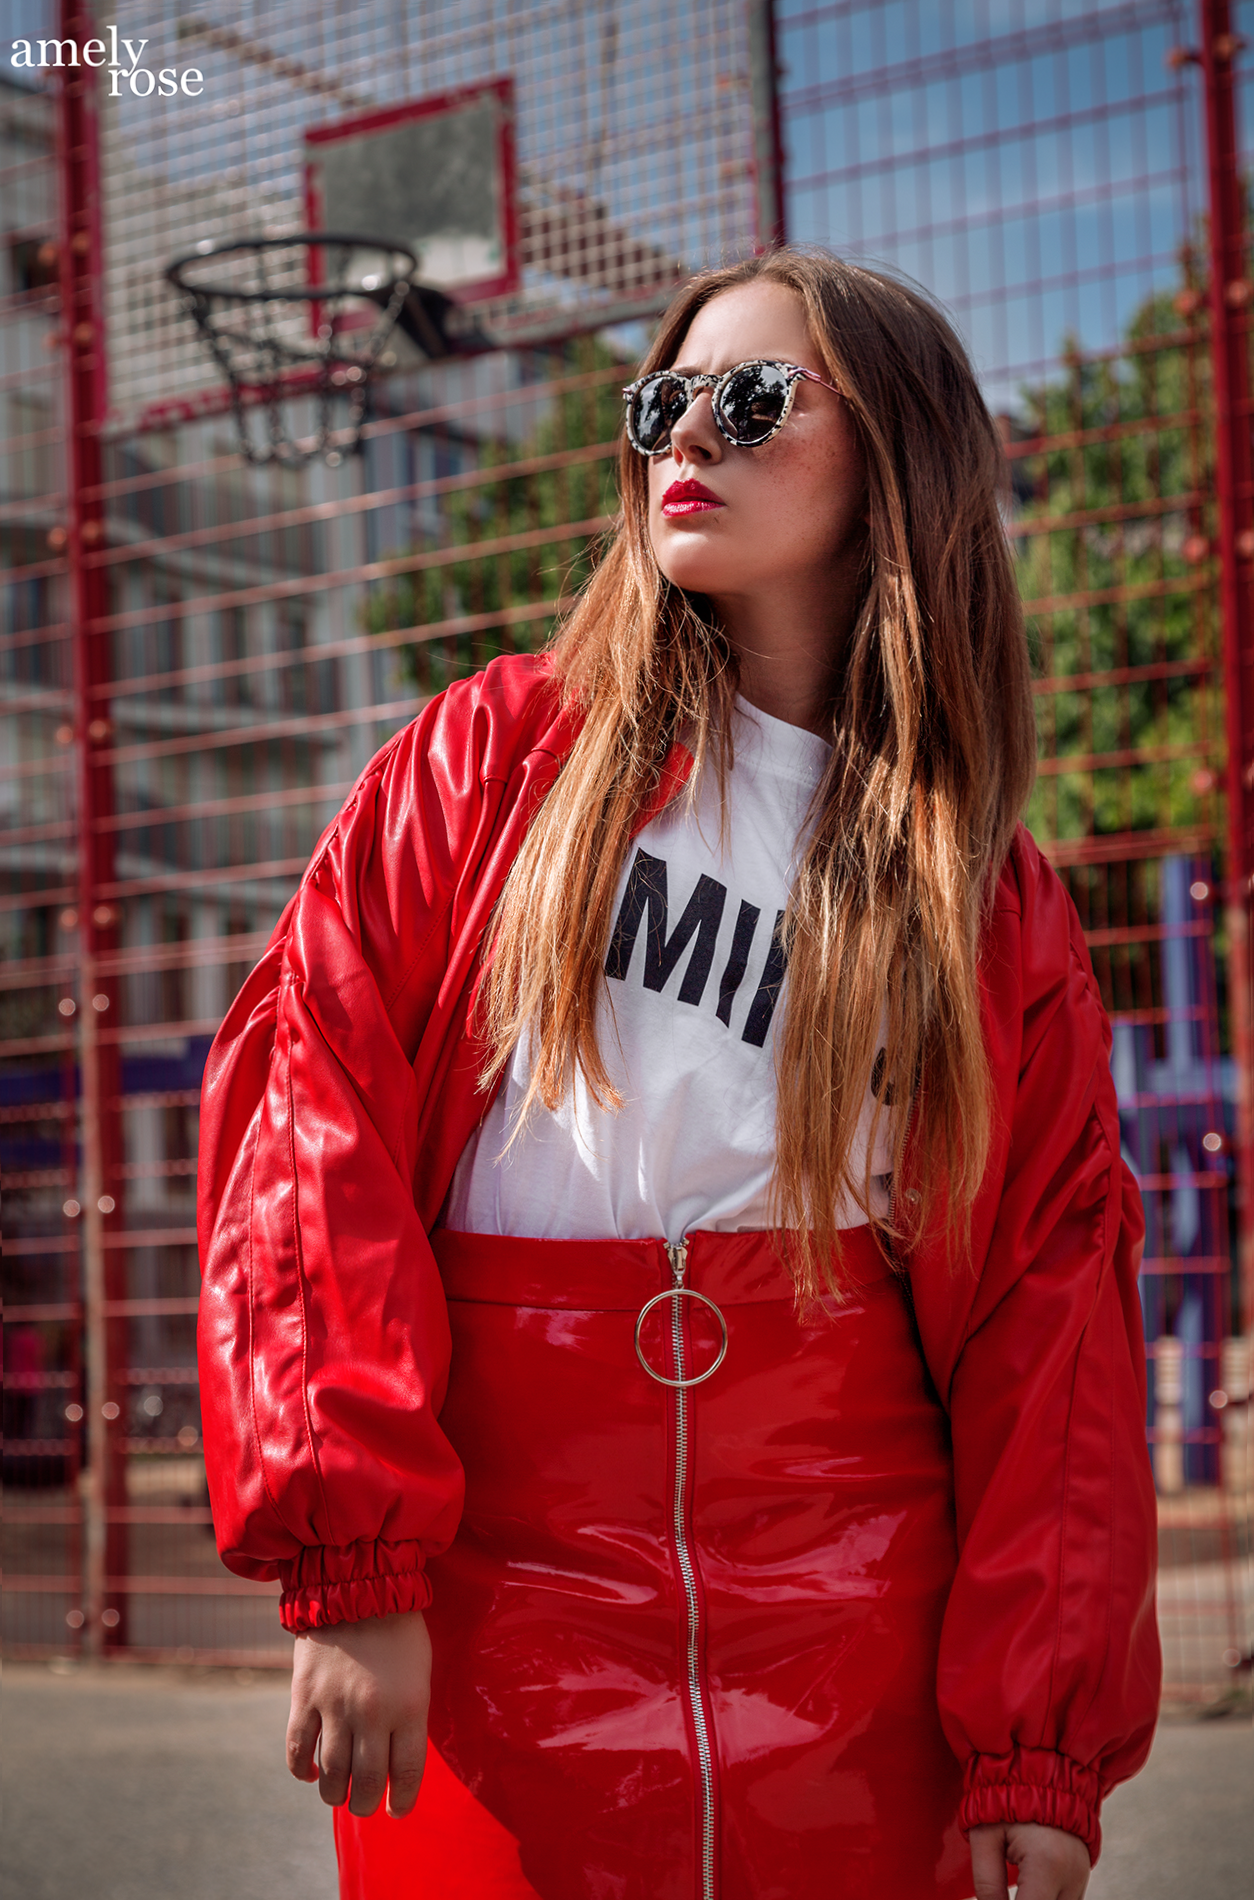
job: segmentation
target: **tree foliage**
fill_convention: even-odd
[[[573,597],[591,573],[598,536],[577,525],[612,517],[618,508],[613,461],[622,411],[621,388],[631,369],[598,337],[586,337],[524,361],[537,386],[538,417],[529,429],[509,428],[517,408],[484,409],[429,435],[438,488],[427,509],[430,526],[403,551],[415,557],[413,567],[373,589],[363,608],[364,626],[373,633],[414,628],[415,640],[401,649],[405,677],[424,694],[435,692],[503,650],[534,650],[546,642],[557,620],[555,612],[510,622],[507,610]],[[424,638],[423,630],[468,617],[486,617],[486,625]]]
[[[1211,759],[1221,740],[1217,686],[1201,664],[1217,649],[1208,529],[1214,478],[1206,333],[1193,321],[1202,299],[1186,296],[1156,295],[1135,312],[1119,350],[1096,358],[1064,347],[1061,374],[1020,391],[1019,413],[1009,420],[1013,477],[1008,513],[1038,675],[1037,712],[1043,770],[1027,817],[1043,840],[1190,825],[1214,816]],[[402,551],[414,564],[371,590],[362,619],[371,632],[415,631],[400,650],[405,676],[419,692],[433,693],[502,650],[537,649],[551,636],[557,612],[509,622],[508,610],[571,598],[592,571],[598,536],[580,525],[616,514],[614,446],[621,420],[620,386],[631,370],[600,337],[585,337],[525,361],[538,389],[538,415],[529,429],[510,428],[511,408],[484,409],[426,433],[437,489],[424,504],[425,526]],[[479,626],[435,634],[423,632],[472,616]]]
[[[1063,375],[1022,392],[1022,414],[1013,429],[1029,452],[1016,459],[1012,525],[1021,588],[1028,610],[1038,677],[1037,712],[1043,770],[1028,818],[1044,839],[1185,825],[1203,820],[1213,784],[1205,760],[1217,740],[1215,683],[1196,665],[1214,651],[1215,635],[1207,520],[1213,477],[1205,335],[1189,325],[1192,300],[1158,296],[1143,305],[1129,325],[1120,353],[1086,361],[1073,346],[1065,351]],[[1075,768],[1051,771],[1053,760],[1076,759]]]

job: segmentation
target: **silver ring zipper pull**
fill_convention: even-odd
[[[686,1270],[687,1240],[676,1243],[666,1243],[675,1283],[669,1288],[651,1298],[641,1309],[636,1322],[634,1340],[636,1355],[645,1372],[657,1382],[673,1389],[686,1390],[707,1380],[717,1371],[725,1359],[728,1348],[728,1327],[724,1316],[716,1304],[706,1296],[682,1284]],[[696,1301],[713,1313],[721,1332],[721,1341],[717,1357],[705,1371],[690,1377],[671,1378],[656,1371],[649,1363],[641,1347],[642,1328],[649,1313],[664,1302],[687,1299]],[[676,1305],[671,1311],[677,1321],[679,1311]]]

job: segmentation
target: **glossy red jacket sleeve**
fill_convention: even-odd
[[[444,701],[436,701],[371,764],[322,841],[261,963],[234,1004],[212,1050],[203,1089],[199,1211],[202,1270],[199,1347],[208,1482],[221,1555],[239,1575],[282,1580],[281,1618],[290,1630],[421,1607],[430,1599],[424,1560],[448,1546],[456,1530],[464,1490],[460,1463],[437,1422],[448,1376],[449,1326],[439,1275],[415,1201],[418,1111],[412,1060],[429,996],[415,996],[408,975],[416,965],[439,979],[458,862],[483,813],[470,718],[450,734]]]
[[[964,1828],[1010,1820],[1033,1821],[1076,1834],[1097,1858],[1102,1796],[1144,1763],[1156,1718],[1161,1673],[1154,1604],[1156,1511],[1145,1433],[1145,1363],[1137,1275],[1145,1231],[1138,1190],[1121,1157],[1117,1104],[1109,1064],[1110,1036],[1078,920],[1061,883],[1021,832],[989,926],[982,963],[997,1121],[993,1160],[975,1210],[972,1262],[956,1266],[921,1258],[910,1275],[925,1352],[952,1421],[959,1562],[942,1633],[938,1688],[945,1733],[965,1767]]]

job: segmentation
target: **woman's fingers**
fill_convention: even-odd
[[[373,1725],[354,1732],[344,1723],[330,1720],[324,1725],[314,1709],[299,1719],[294,1711],[288,1727],[287,1755],[290,1772],[299,1779],[319,1782],[321,1798],[329,1805],[339,1806],[347,1799],[350,1813],[364,1817],[374,1813],[387,1792],[387,1813],[398,1818],[410,1812],[416,1801],[424,1769],[427,1742],[425,1724],[411,1721],[389,1736]],[[315,1751],[320,1733],[322,1744],[315,1761]]]
[[[387,1813],[395,1818],[401,1818],[411,1811],[417,1798],[425,1763],[427,1736],[425,1722],[411,1722],[400,1727],[392,1733],[389,1759]]]
[[[971,1829],[969,1837],[976,1900],[1008,1900],[1006,1862],[1012,1862],[1018,1869],[1018,1900],[1083,1900],[1089,1877],[1089,1857],[1082,1841],[1068,1833],[1034,1823],[1011,1822]]]
[[[376,1722],[361,1729],[354,1735],[352,1747],[351,1786],[348,1805],[350,1813],[364,1818],[374,1813],[382,1800],[387,1786],[389,1738],[387,1732]]]
[[[972,1828],[969,1839],[976,1900],[1008,1900],[1008,1888],[1006,1875],[1006,1826],[1000,1825]]]
[[[315,1755],[322,1724],[318,1710],[314,1707],[299,1706],[294,1697],[286,1733],[286,1756],[289,1772],[296,1778],[306,1782],[317,1781],[319,1773]]]
[[[329,1718],[323,1723],[319,1753],[319,1791],[321,1799],[328,1805],[341,1806],[347,1798],[353,1762],[353,1733],[342,1721]]]

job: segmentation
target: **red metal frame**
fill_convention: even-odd
[[[214,1566],[204,1503],[185,1470],[177,1504],[141,1485],[197,1447],[189,1334],[196,1303],[190,1198],[194,1059],[366,754],[452,671],[531,640],[571,605],[567,563],[606,527],[616,413],[606,396],[629,373],[587,349],[535,366],[542,380],[500,389],[479,369],[390,381],[358,462],[311,483],[241,470],[205,421],[226,399],[171,377],[141,426],[192,425],[167,447],[144,441],[124,403],[106,435],[92,100],[81,69],[61,73],[65,353],[34,360],[66,378],[73,505],[69,546],[22,534],[14,577],[49,592],[0,644],[35,685],[32,745],[0,773],[30,803],[0,911],[31,914],[4,985],[32,1002],[2,1049],[18,1080],[0,1123],[42,1122],[35,1160],[9,1175],[17,1325],[51,1328],[34,1470],[63,1455],[69,1475],[14,1499],[16,1524],[89,1527],[87,1639],[97,1651],[122,1642],[131,1656],[256,1664],[282,1658],[261,1584],[248,1592]],[[1002,242],[1011,188],[980,206],[920,199],[902,179],[924,156],[956,165],[1017,135],[977,112],[916,124],[910,138],[799,136],[789,202],[802,229],[801,189],[832,186],[830,242],[939,240],[902,267],[930,281],[944,245],[975,233],[951,302],[961,321],[1016,298],[1004,366],[1059,395],[1029,441],[1030,412],[1005,417],[1016,547],[1044,549],[1027,592],[1052,671],[1036,682],[1045,740],[1041,836],[1077,902],[1106,1000],[1151,1057],[1123,1102],[1157,1131],[1137,1156],[1156,1232],[1142,1284],[1172,1333],[1182,1273],[1217,1320],[1187,1353],[1210,1380],[1228,1320],[1226,1147],[1176,1159],[1172,1141],[1221,1124],[1214,983],[1184,1008],[1163,987],[1169,953],[1209,944],[1223,834],[1221,686],[1228,681],[1233,866],[1254,870],[1253,793],[1240,776],[1251,742],[1249,561],[1248,307],[1222,293],[1244,277],[1231,74],[1216,47],[1227,15],[1200,8],[1211,58],[1162,73],[1162,34],[1136,51],[1126,84],[1069,113],[1040,102],[1034,130],[1063,144],[1083,127],[1128,145],[1140,200],[1172,183],[1175,244],[1200,213],[1202,76],[1210,89],[1215,310],[1208,312],[1204,260],[1177,261],[1147,226],[1121,257],[1065,239],[1016,263]],[[1021,55],[1070,51],[1148,13],[1125,5],[949,51],[933,63],[874,0],[826,0],[811,10],[829,45],[856,12],[879,66],[844,57],[831,71],[839,97],[882,98],[907,81],[985,73]],[[1053,347],[1062,332],[1034,316],[1060,288],[1149,282],[1168,300],[1148,331],[1101,330],[1113,348]],[[59,1572],[37,1535],[15,1543],[17,1654],[46,1653],[79,1589],[79,1552],[69,1531]],[[1210,1410],[1188,1427],[1194,1474],[1176,1509],[1181,1561],[1209,1563],[1225,1500],[1210,1487],[1222,1420]],[[84,1318],[90,1379],[90,1495],[74,1492],[76,1433],[52,1434],[77,1375]],[[748,0],[756,19],[774,14],[795,79],[780,81],[786,115],[821,76],[818,58],[790,46],[788,0]],[[1203,1082],[1153,1078],[1154,1053],[1186,1021],[1210,1055]],[[1161,916],[1161,863],[1193,855],[1206,907],[1175,923]],[[134,209],[129,251],[110,210],[110,284],[151,268],[151,236]],[[1028,195],[1028,213],[1100,205],[1106,176]],[[1176,1244],[1171,1201],[1183,1189],[1200,1199],[1209,1225],[1195,1252]],[[58,1016],[81,964],[54,915],[64,905],[82,915],[82,989],[77,1020]],[[30,523],[61,523],[58,480],[15,488]],[[1109,375],[1111,390],[1139,376],[1157,392],[1129,412],[1082,397]],[[1092,823],[1096,787],[1136,782],[1145,806]],[[748,173],[746,117],[720,135],[718,176]],[[41,776],[77,791],[84,851],[71,870],[74,813],[44,793]],[[559,319],[566,338],[611,320],[592,295]],[[444,99],[468,67],[451,63],[401,89]],[[318,76],[319,111],[381,118]],[[133,355],[123,298],[116,308],[114,398]],[[1180,1596],[1167,1624],[1200,1643],[1203,1611]],[[971,17],[949,1],[905,10],[907,26]],[[711,99],[732,96],[745,75],[729,61],[707,71]],[[1147,128],[1151,111],[1188,118],[1177,148]],[[1133,694],[1164,715],[1135,738],[1126,727]],[[1221,470],[1213,469],[1212,349],[1221,404]],[[1152,23],[1199,19],[1193,7],[1153,0]],[[738,235],[746,248],[772,234],[748,204]],[[72,712],[61,658],[73,650],[73,746],[55,730]],[[1175,819],[1154,785],[1194,785]],[[140,1392],[165,1390],[165,1412],[151,1430]],[[1155,464],[1167,441],[1186,442],[1168,481]],[[1246,1119],[1238,1148],[1245,1180],[1254,1164]],[[67,1194],[88,1203],[87,1218],[59,1217]],[[80,1252],[86,1259],[86,1311],[76,1296]],[[1070,797],[1081,818],[1049,827]],[[1040,11],[1013,0],[1006,22]],[[214,28],[219,51],[246,44]]]
[[[758,250],[767,250],[787,243],[786,204],[784,189],[785,161],[778,84],[779,64],[774,0],[749,0],[749,49],[753,114],[753,165],[757,183]]]
[[[1254,1319],[1254,1030],[1251,990],[1250,922],[1254,836],[1254,447],[1251,436],[1248,314],[1254,294],[1247,263],[1246,216],[1235,110],[1234,61],[1243,44],[1232,33],[1229,0],[1199,0],[1200,62],[1205,86],[1209,203],[1211,357],[1214,386],[1220,592],[1226,697],[1229,880],[1227,896],[1233,1043],[1238,1070],[1238,1159],[1240,1251],[1246,1325]]]
[[[490,94],[498,100],[498,158],[503,197],[502,210],[505,268],[497,277],[447,289],[447,293],[455,302],[468,303],[513,293],[521,285],[521,259],[517,191],[514,86],[511,76],[500,77],[305,130],[305,147],[317,148],[414,120],[456,111]],[[306,165],[306,204],[310,231],[324,229],[323,207],[316,180],[316,169],[311,158]],[[319,260],[316,251],[311,256],[311,272]],[[311,282],[321,281],[311,274]]]
[[[104,1029],[111,1009],[116,1016],[117,984],[101,962],[118,951],[117,907],[101,897],[114,880],[109,716],[103,693],[110,675],[107,636],[96,629],[108,605],[108,571],[90,560],[104,539],[100,430],[107,413],[107,356],[102,298],[101,197],[95,75],[87,62],[61,71],[59,92],[61,192],[60,272],[67,437],[69,521],[67,550],[73,665],[74,739],[78,805],[77,927],[79,936],[80,1173],[88,1457],[84,1488],[84,1643],[91,1654],[126,1643],[125,1597],[108,1586],[126,1567],[125,1530],[111,1515],[126,1504],[125,1462],[122,1450],[126,1321],[108,1314],[125,1296],[125,1256],[109,1241],[122,1230],[121,1122],[113,1105],[120,1093],[119,1051]],[[82,43],[96,36],[93,21],[75,0],[62,0],[60,36]]]

